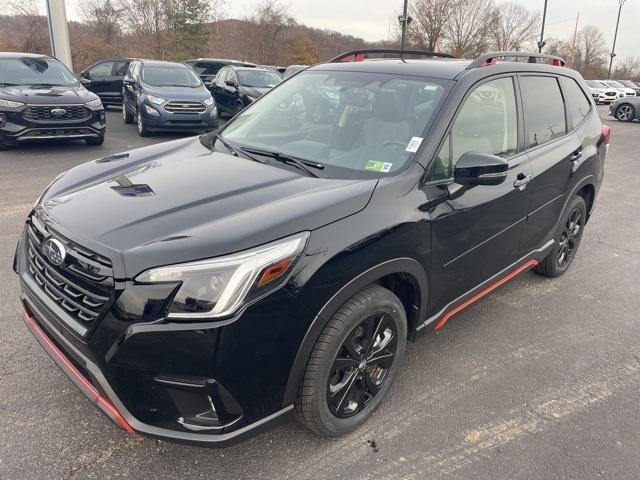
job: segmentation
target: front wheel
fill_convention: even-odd
[[[85,143],[88,145],[95,146],[99,146],[104,144],[105,137],[104,133],[96,137],[90,137],[85,139]]]
[[[552,277],[558,277],[566,272],[574,259],[580,243],[586,221],[586,205],[583,198],[576,195],[570,200],[556,229],[554,237],[555,242],[554,247],[550,254],[535,268],[536,272],[542,275]]]
[[[139,112],[137,116],[137,127],[138,133],[140,137],[146,137],[150,136],[150,132],[147,128],[144,120],[141,113]]]
[[[366,421],[380,404],[391,386],[405,352],[407,335],[407,319],[402,303],[394,293],[378,285],[371,285],[352,297],[335,313],[322,332],[310,356],[296,401],[296,411],[298,420],[314,432],[324,436],[334,437],[348,433]]]
[[[615,112],[615,117],[620,121],[624,122],[628,122],[632,121],[635,117],[635,110],[633,106],[627,103],[625,103],[618,106]]]
[[[127,109],[123,101],[122,108],[122,112],[123,120],[125,124],[132,124],[134,121],[134,116]]]

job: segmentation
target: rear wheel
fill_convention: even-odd
[[[123,102],[122,107],[122,112],[123,120],[125,124],[130,124],[134,123],[134,117],[126,108],[125,104]]]
[[[627,103],[623,103],[617,107],[615,113],[615,117],[620,121],[624,122],[628,122],[632,121],[635,117],[635,110],[633,106]]]
[[[406,348],[407,320],[403,305],[396,295],[381,286],[371,285],[349,299],[333,316],[322,332],[310,356],[296,402],[297,418],[311,430],[323,436],[337,436],[350,432],[366,421],[380,404],[391,386]]]
[[[586,220],[586,205],[583,198],[576,195],[569,202],[558,225],[554,236],[555,244],[552,251],[534,270],[540,274],[551,277],[558,277],[566,272],[574,259],[580,243]]]

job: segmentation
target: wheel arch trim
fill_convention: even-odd
[[[408,274],[416,280],[419,291],[420,304],[415,316],[418,320],[423,318],[426,311],[428,281],[425,269],[418,261],[412,258],[404,257],[386,261],[368,269],[345,284],[327,301],[316,315],[306,331],[290,371],[283,399],[283,405],[290,405],[295,401],[300,383],[310,355],[316,342],[322,331],[333,315],[347,300],[367,286],[386,276],[397,274]]]

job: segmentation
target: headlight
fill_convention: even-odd
[[[242,305],[262,297],[275,289],[285,281],[293,266],[305,248],[309,234],[305,232],[281,240],[236,254],[205,260],[151,269],[144,272],[136,277],[136,281],[143,283],[174,282],[181,282],[169,311],[169,317],[186,319],[220,317],[232,314]]]
[[[95,108],[96,107],[101,107],[102,105],[101,99],[99,98],[96,99],[85,103],[86,106]]]
[[[0,107],[5,107],[14,108],[19,107],[24,105],[24,103],[18,102],[2,99],[0,99]]]
[[[158,111],[151,107],[147,105],[145,105],[145,110],[147,114],[154,116],[158,116],[160,115]]]
[[[146,94],[145,96],[147,100],[148,101],[154,104],[160,105],[161,104],[165,102],[166,102],[166,100],[162,98],[151,95]]]
[[[209,97],[203,101],[204,104],[208,106],[212,105],[214,102],[214,100],[212,96]]]

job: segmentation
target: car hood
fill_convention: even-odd
[[[14,86],[0,87],[0,97],[6,99],[29,104],[45,104],[49,105],[54,104],[77,104],[84,103],[98,98],[95,94],[90,92],[81,85],[71,86],[60,86],[44,87],[26,86]]]
[[[180,87],[170,86],[162,87],[152,86],[145,84],[144,89],[144,93],[163,98],[170,101],[203,101],[211,95],[208,89],[204,85],[196,88],[186,87]]]
[[[85,246],[114,259],[114,269],[118,278],[130,278],[150,267],[212,257],[239,251],[302,231],[313,230],[362,210],[368,202],[378,180],[347,180],[312,178],[287,169],[264,164],[218,152],[213,152],[201,145],[197,137],[137,149],[119,157],[110,157],[78,166],[65,174],[48,189],[37,208],[38,214],[47,218],[60,233]]]

